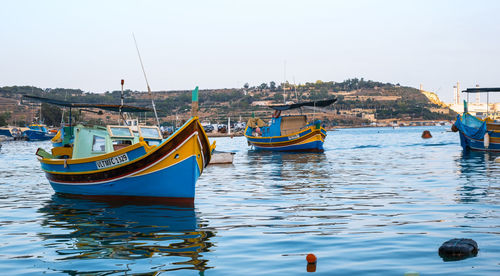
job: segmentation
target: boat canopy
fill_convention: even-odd
[[[496,92],[500,92],[500,87],[495,87],[497,88],[467,88],[467,89],[462,91],[462,92],[467,93],[481,93]]]
[[[58,100],[29,95],[23,95],[23,99],[24,98],[50,104],[67,107],[72,108],[96,108],[104,110],[111,111],[120,112],[120,108],[122,112],[127,112],[131,113],[136,112],[148,112],[153,110],[149,108],[132,106],[127,105],[111,104],[104,104],[82,103],[73,103],[65,101]]]
[[[319,107],[325,107],[330,105],[337,101],[337,97],[332,99],[316,101],[311,101],[307,102],[299,103],[284,105],[274,105],[268,106],[271,108],[278,111],[282,111],[287,110],[299,108],[304,106]]]
[[[248,126],[252,128],[261,127],[267,126],[267,122],[266,124],[262,119],[258,118],[250,118],[247,123],[247,127]]]

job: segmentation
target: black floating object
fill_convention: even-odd
[[[475,257],[477,254],[479,249],[477,244],[474,240],[470,239],[452,239],[445,242],[440,246],[439,250],[439,254],[441,258],[445,261],[456,261],[465,259],[471,257]]]

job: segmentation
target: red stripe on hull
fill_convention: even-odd
[[[183,207],[194,207],[194,198],[184,198],[162,197],[140,196],[129,196],[107,195],[80,195],[76,194],[56,193],[62,197],[71,198],[84,199],[103,203],[107,203],[112,206],[135,205],[140,205],[144,206],[153,205],[163,205]]]

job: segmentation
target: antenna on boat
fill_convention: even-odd
[[[296,88],[295,77],[293,77],[293,82],[295,95],[297,100],[297,103],[301,102],[300,101],[298,97],[297,91]],[[303,113],[302,107],[300,107],[299,109],[300,111],[301,116]]]
[[[128,125],[127,121],[126,121],[124,116],[123,115],[122,110],[124,103],[124,93],[123,89],[124,85],[124,81],[125,80],[121,79],[121,97],[120,95],[121,100],[119,108],[119,120],[121,119],[123,121],[124,125]],[[120,125],[120,120],[119,123]]]
[[[132,33],[134,40],[136,48],[140,62],[141,66],[144,76],[145,80],[147,85],[148,93],[151,98],[152,105],[155,116],[157,122],[157,126],[160,127],[160,123],[158,117],[154,101],[149,84],[147,78],[143,64],[141,56],[139,50],[134,33]]]
[[[283,90],[284,105],[285,103],[286,105],[286,96],[285,92],[286,76],[286,59],[284,62],[284,81],[282,86]]]

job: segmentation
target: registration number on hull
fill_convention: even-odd
[[[128,156],[125,154],[121,154],[123,155],[120,155],[105,159],[97,161],[96,162],[97,168],[100,169],[107,168],[119,165],[120,164],[125,163],[129,161]]]
[[[301,136],[297,134],[295,135],[290,136],[289,135],[288,140],[292,140],[297,139]]]

